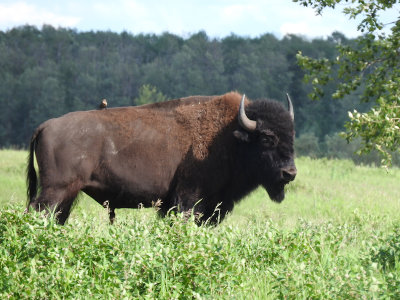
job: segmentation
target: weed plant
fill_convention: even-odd
[[[287,191],[287,199],[279,205],[268,200],[265,192],[261,188],[242,201],[218,227],[196,226],[192,220],[186,220],[178,213],[160,219],[151,209],[129,210],[118,210],[115,225],[109,225],[106,211],[89,198],[82,197],[65,226],[55,225],[54,218],[35,213],[24,214],[24,187],[21,155],[0,151],[1,155],[15,156],[15,161],[4,165],[0,155],[0,179],[5,176],[11,177],[14,162],[17,170],[15,182],[3,188],[4,194],[0,194],[0,299],[284,299],[400,299],[400,219],[398,215],[400,188],[398,188],[399,170],[394,169],[387,172],[379,168],[357,167],[347,161],[315,160],[301,158],[297,160],[299,175]],[[10,193],[16,195],[10,200]]]

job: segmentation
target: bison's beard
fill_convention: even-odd
[[[268,194],[271,199],[272,200],[279,203],[283,201],[285,197],[285,193],[284,189],[285,183],[276,183],[272,185],[270,185],[264,186],[264,187],[268,193]]]

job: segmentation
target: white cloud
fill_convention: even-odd
[[[236,4],[237,5],[230,5],[222,8],[221,15],[221,16],[225,21],[234,22],[244,17],[244,16],[248,9],[248,6],[244,5],[240,5]]]
[[[25,2],[15,2],[17,3],[4,4],[0,4],[0,27],[10,27],[28,24],[31,25],[42,26],[40,25],[47,24],[56,26],[73,27],[79,23],[80,19],[76,17],[67,16],[59,15],[44,9],[38,8],[33,5],[29,4]]]
[[[200,1],[174,0],[165,1],[153,0],[66,0],[62,1],[46,0],[0,0],[0,30],[9,29],[13,27],[28,24],[39,26],[43,24],[49,24],[54,26],[71,27],[84,31],[91,30],[109,30],[119,32],[126,30],[133,33],[161,33],[165,31],[181,35],[205,30],[209,36],[218,37],[223,37],[233,33],[240,35],[253,37],[266,33],[272,33],[280,37],[286,34],[299,34],[311,37],[320,37],[329,35],[336,30],[342,32],[349,37],[357,36],[357,22],[343,15],[340,9],[324,11],[322,16],[317,16],[312,8],[302,6],[289,0],[204,0]],[[398,15],[398,9],[393,9],[388,22],[396,20]]]
[[[133,17],[137,17],[141,19],[143,19],[149,17],[149,11],[150,7],[149,6],[142,3],[139,2],[141,1],[124,0],[122,3],[122,8],[123,8],[121,12],[132,16]]]
[[[342,11],[328,10],[324,11],[322,16],[320,15],[316,15],[314,11],[308,8],[301,7],[295,8],[289,11],[288,11],[284,22],[280,27],[280,34],[283,36],[287,34],[296,34],[315,38],[316,37],[318,38],[330,36],[335,30],[343,33],[348,37],[355,37],[360,34],[357,30],[357,20],[351,20],[345,15],[340,12]]]
[[[153,7],[145,2],[141,1],[123,0],[118,1],[98,2],[93,5],[93,14],[81,22],[86,27],[93,26],[94,23],[98,24],[96,29],[104,30],[110,29],[114,31],[120,31],[125,30],[137,33],[141,32],[146,33],[159,33],[163,31],[167,24],[160,14],[158,7]]]
[[[268,8],[265,8],[263,4],[259,3],[251,3],[247,4],[234,4],[223,7],[220,7],[220,16],[223,22],[232,23],[243,21],[246,22],[258,22],[265,23],[268,18]]]

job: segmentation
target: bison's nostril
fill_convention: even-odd
[[[288,169],[282,169],[281,172],[282,179],[289,182],[289,181],[293,181],[295,179],[297,172],[296,168],[292,168]]]

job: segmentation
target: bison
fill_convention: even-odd
[[[67,220],[76,197],[82,191],[101,204],[108,203],[111,223],[114,219],[116,208],[151,207],[155,201],[160,200],[159,212],[164,216],[170,210],[199,214],[199,222],[218,222],[233,209],[234,203],[260,185],[264,187],[273,201],[280,202],[284,199],[284,187],[295,178],[297,172],[294,161],[294,116],[292,102],[287,94],[288,109],[278,102],[270,100],[249,101],[238,93],[232,92],[219,96],[195,96],[135,107],[126,107],[87,111],[77,111],[44,122],[35,131],[31,139],[27,170],[28,209],[54,211],[57,220],[61,225]],[[35,153],[39,171],[39,183],[34,165]]]

